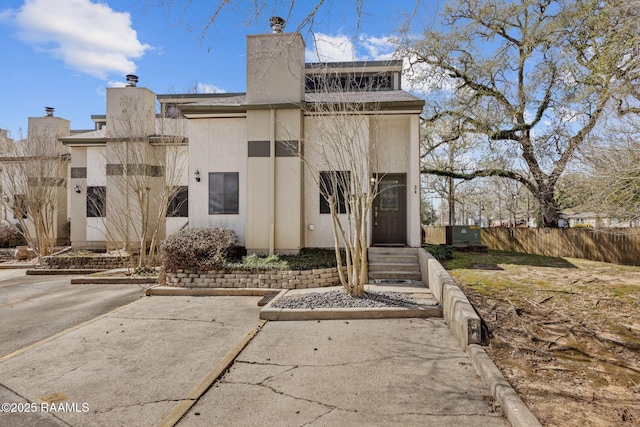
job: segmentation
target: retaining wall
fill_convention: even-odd
[[[418,251],[421,274],[423,283],[427,283],[430,289],[442,307],[444,320],[462,348],[466,350],[470,344],[479,344],[481,340],[481,321],[475,310],[465,295],[441,264],[422,247]]]
[[[103,270],[108,270],[127,267],[130,265],[129,258],[114,256],[48,256],[40,258],[40,268],[47,269],[80,269]]]
[[[337,268],[321,269],[285,271],[262,271],[258,272],[240,271],[225,272],[217,271],[200,272],[185,270],[180,270],[165,273],[166,286],[171,286],[191,288],[262,288],[285,289],[299,289],[334,286],[341,285]]]

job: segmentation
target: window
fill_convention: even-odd
[[[13,214],[13,218],[16,219],[22,218],[25,219],[27,218],[27,208],[26,204],[25,195],[19,194],[14,195]]]
[[[330,206],[327,198],[332,195],[337,191],[338,214],[339,213],[343,214],[347,212],[347,207],[345,195],[345,191],[350,189],[350,171],[324,171],[320,173],[320,213],[325,214],[330,213]]]
[[[169,217],[188,217],[188,186],[180,186],[174,188],[174,192],[172,196],[169,201],[166,216]]]
[[[236,172],[229,172],[219,173],[209,173],[209,214],[239,214],[239,174]]]
[[[86,217],[105,217],[106,209],[106,186],[93,186],[91,187],[87,187],[86,206]]]

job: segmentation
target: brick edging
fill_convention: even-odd
[[[233,271],[229,272],[217,271],[202,272],[187,270],[179,270],[165,273],[165,285],[170,286],[192,288],[261,288],[284,289],[300,289],[335,286],[340,284],[338,268],[330,268],[307,270],[263,271],[256,272],[244,271]],[[342,268],[346,275],[346,266]]]

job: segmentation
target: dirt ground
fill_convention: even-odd
[[[503,252],[457,253],[456,258],[443,264],[468,297],[485,323],[487,352],[541,423],[546,426],[623,426],[640,425],[640,267],[622,266],[585,260],[554,258]]]

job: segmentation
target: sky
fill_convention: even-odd
[[[269,15],[287,16],[288,11],[266,10],[254,20],[255,13],[245,7],[262,1],[240,0],[233,3],[239,6],[225,9],[213,25],[204,30],[217,2],[208,1],[166,0],[3,0],[0,4],[0,51],[3,64],[0,68],[0,129],[8,130],[9,136],[15,139],[25,136],[28,117],[45,116],[45,107],[54,107],[56,116],[71,120],[71,129],[93,129],[92,114],[106,114],[106,87],[125,86],[125,74],[139,75],[139,85],[160,94],[193,92],[192,88],[197,87],[198,92],[244,92],[246,88],[245,59],[246,35],[270,32]],[[303,27],[301,31],[307,43],[307,62],[328,61],[378,60],[391,58],[393,47],[388,40],[401,23],[405,12],[415,7],[415,0],[364,0],[365,13],[357,20],[353,1],[326,2],[311,28]],[[307,8],[315,2],[306,0],[297,2],[287,24],[285,31],[294,31],[307,14]],[[266,3],[277,4],[289,3],[275,0]],[[173,3],[173,7],[156,5]],[[190,3],[186,10],[181,6]]]

